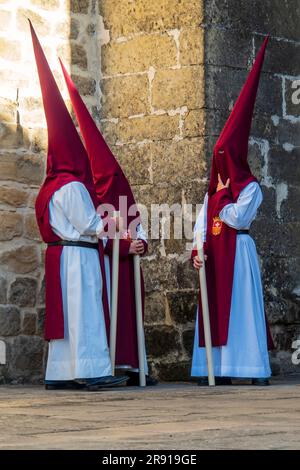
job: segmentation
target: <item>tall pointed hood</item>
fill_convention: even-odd
[[[269,37],[267,35],[260,49],[250,72],[231,113],[214,147],[211,175],[208,193],[211,195],[215,192],[218,181],[218,173],[220,173],[223,183],[230,177],[230,187],[235,201],[241,191],[246,185],[255,180],[255,178],[252,174],[247,161],[248,151],[248,143],[253,113],[259,81],[264,59],[265,51]]]
[[[127,196],[127,209],[136,204],[134,198],[130,185],[119,164],[104,139],[91,116],[81,97],[74,83],[65,68],[61,60],[60,61],[65,79],[76,116],[90,161],[94,181],[96,188],[98,198],[101,204],[110,204],[114,206],[116,210],[121,210],[122,216],[127,219],[128,225],[138,214],[132,216],[122,213],[122,208],[119,204],[119,196]]]
[[[42,94],[48,133],[48,146],[46,178],[42,186],[36,203],[37,215],[42,215],[49,199],[55,190],[67,183],[73,181],[79,181],[86,185],[87,189],[92,192],[94,187],[88,158],[84,147],[69,113],[63,100],[33,27],[29,20],[36,62]]]

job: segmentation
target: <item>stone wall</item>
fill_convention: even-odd
[[[26,15],[32,19],[60,88],[68,102],[56,54],[62,57],[111,147],[118,158],[132,184],[137,200],[149,207],[155,203],[200,203],[204,195],[212,146],[244,81],[250,63],[266,31],[272,34],[258,98],[250,146],[251,161],[263,186],[265,201],[254,229],[263,268],[267,310],[278,347],[272,358],[274,372],[295,371],[290,362],[291,343],[299,332],[299,206],[297,151],[299,144],[299,108],[291,104],[291,80],[298,75],[296,58],[299,46],[296,0],[283,1],[155,0],[0,0],[0,101],[0,339],[6,343],[7,363],[0,366],[0,381],[36,381],[42,377],[46,348],[42,339],[44,293],[43,288],[43,262],[44,246],[40,242],[34,219],[34,198],[43,176],[46,146],[46,132],[39,87]],[[153,240],[143,265],[146,284],[146,319],[147,347],[153,372],[162,379],[188,379],[193,335],[197,281],[188,261],[185,249],[186,241],[172,238],[168,240]]]

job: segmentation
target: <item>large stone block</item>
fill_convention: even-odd
[[[24,234],[26,238],[28,238],[32,240],[41,241],[41,237],[39,229],[36,221],[36,217],[34,213],[30,213],[32,214],[27,214],[25,215],[24,226]]]
[[[180,39],[180,65],[189,65],[204,64],[204,28],[189,28],[181,31],[179,39]]]
[[[12,340],[9,348],[8,361],[9,372],[11,377],[18,381],[25,382],[34,382],[41,379],[43,373],[44,351],[45,343],[41,338],[34,336],[20,335]]]
[[[11,240],[15,237],[21,236],[23,229],[23,218],[21,214],[14,212],[4,211],[0,211],[0,241]]]
[[[16,41],[9,39],[4,38],[6,37],[1,37],[0,40],[0,54],[1,58],[8,60],[15,61],[19,61],[21,58],[21,50],[20,43]]]
[[[44,171],[44,162],[41,156],[29,155],[6,154],[0,156],[0,173],[2,178],[6,180],[10,180],[28,183],[29,184],[40,184],[42,180]]]
[[[37,318],[35,313],[27,312],[25,312],[24,315],[22,323],[22,334],[27,335],[35,335],[36,331],[36,322]]]
[[[33,271],[38,268],[39,264],[39,259],[37,247],[34,245],[25,245],[18,247],[12,247],[6,251],[2,251],[0,255],[0,262],[3,269],[13,273],[21,274],[25,274]]]
[[[78,13],[87,14],[89,9],[90,0],[68,0],[69,4],[70,11],[74,13]]]
[[[190,361],[184,360],[176,360],[178,361],[166,362],[160,361],[157,365],[158,376],[160,380],[165,381],[190,381],[190,371],[191,365]]]
[[[253,58],[253,43],[252,36],[249,31],[238,31],[238,34],[235,30],[220,28],[208,28],[205,33],[205,62],[211,65],[225,67],[229,67],[246,68],[247,66]]]
[[[160,292],[154,292],[151,294],[146,295],[145,300],[145,324],[165,323],[167,303],[166,302],[166,297],[164,293]]]
[[[172,319],[174,323],[180,324],[184,324],[195,321],[195,316],[197,305],[197,294],[194,292],[176,291],[178,292],[168,292],[167,295],[170,310],[170,314]]]
[[[250,2],[247,0],[242,0],[237,3],[237,0],[228,0],[225,2],[222,0],[206,1],[205,18],[205,24],[220,24],[224,28],[228,29],[232,28],[237,30],[238,35],[239,31],[248,30],[249,32],[264,33],[276,31],[276,36],[281,37],[298,40],[299,36],[298,18],[300,14],[299,10],[300,8],[298,0],[289,0],[285,2],[281,0],[254,0]]]
[[[171,116],[165,114],[163,115],[156,115],[127,119],[125,118],[120,120],[117,124],[110,122],[103,122],[102,125],[104,136],[108,141],[109,144],[114,144],[118,142],[129,143],[141,142],[147,139],[156,141],[157,140],[169,140],[174,138],[179,132],[179,115]]]
[[[293,147],[291,151],[287,151],[282,148],[282,146],[271,147],[269,158],[269,174],[276,182],[280,182],[284,181],[288,184],[297,185],[299,184],[300,173],[299,158],[299,149]]]
[[[7,300],[7,281],[5,277],[4,276],[0,276],[0,302],[1,304],[5,304]]]
[[[87,54],[85,49],[82,45],[78,44],[72,42],[71,47],[71,61],[72,65],[77,65],[80,69],[85,70],[87,69]]]
[[[198,26],[203,20],[203,0],[183,0],[179,1],[175,0],[137,0],[133,1],[127,0],[99,0],[99,9],[100,13],[103,17],[106,29],[109,29],[111,37],[127,36],[133,33],[148,32],[155,32],[178,29],[182,27],[186,27]]]
[[[178,333],[174,327],[165,325],[153,326],[155,325],[150,326],[148,324],[145,328],[145,334],[146,346],[147,354],[152,357],[159,357],[166,356],[171,353],[178,353],[180,348],[179,341],[179,337]]]
[[[0,187],[0,203],[3,204],[7,204],[14,207],[22,207],[26,206],[28,198],[28,194],[26,190],[20,189],[16,187],[11,187],[4,185]]]
[[[190,110],[184,118],[183,131],[183,137],[195,137],[204,136],[206,132],[205,114],[205,110],[201,109],[194,110]]]
[[[204,176],[206,169],[206,163],[204,153],[204,143],[202,139],[184,139],[180,141],[171,143],[167,142],[162,142],[151,144],[153,181],[154,179],[155,183],[162,182],[168,182],[170,184],[181,184],[192,179],[198,179]]]
[[[28,147],[29,143],[28,138],[22,127],[18,124],[12,124],[0,122],[0,128],[1,148],[9,150],[10,149],[18,149],[22,147]]]
[[[202,66],[192,66],[179,69],[163,70],[157,72],[153,81],[152,88],[152,105],[157,109],[175,109],[180,107],[187,106],[189,109],[200,108],[204,106],[204,70]]]
[[[20,330],[20,314],[19,310],[15,307],[9,306],[0,306],[0,336],[13,336],[19,334]]]
[[[73,75],[72,73],[72,78],[81,96],[87,95],[91,95],[92,96],[95,94],[96,90],[96,81],[93,79],[88,77],[84,77],[79,75]]]
[[[43,336],[44,334],[45,316],[45,308],[39,308],[37,311],[37,333],[39,336]]]
[[[31,307],[35,306],[37,293],[37,280],[32,278],[19,277],[10,285],[9,299],[9,303],[17,305],[20,307]]]
[[[29,27],[28,18],[29,18],[34,26],[36,33],[40,36],[49,35],[51,27],[51,23],[44,17],[35,12],[31,9],[19,8],[17,11],[16,21],[18,31],[24,31],[30,37],[30,31]],[[21,52],[21,48],[20,49]]]
[[[131,184],[145,184],[150,183],[151,150],[150,148],[150,144],[144,144],[142,145],[132,145],[112,146],[111,149],[118,160],[122,168],[125,173]]]
[[[47,10],[52,10],[58,8],[60,4],[60,0],[30,0],[32,4]]]
[[[146,259],[143,260],[143,270],[145,282],[145,288],[146,292],[162,291],[165,289],[174,289],[179,288],[176,273],[176,266],[177,260],[173,259],[167,259],[162,257],[154,260],[150,260]]]
[[[0,23],[1,31],[8,31],[11,27],[11,22],[12,16],[11,12],[5,10],[1,10],[3,11],[0,11]]]
[[[2,97],[0,97],[1,119],[2,122],[11,123],[15,123],[16,121],[17,109],[17,105],[15,101]]]
[[[184,331],[183,331],[182,335],[183,341],[183,345],[185,350],[189,357],[192,357],[193,351],[194,340],[195,332],[195,328],[191,329],[188,329]]]
[[[125,42],[111,43],[106,44],[101,48],[102,60],[101,59],[103,74],[108,75],[148,71],[151,66],[155,68],[163,68],[175,66],[177,62],[177,53],[176,44],[174,38],[166,34],[162,35],[139,36]]]
[[[299,68],[297,66],[298,58],[300,54],[300,44],[293,41],[283,41],[281,37],[279,40],[275,38],[270,38],[268,42],[264,63],[263,70],[269,72],[278,74],[293,75],[297,76],[299,72]],[[263,39],[259,36],[254,36],[255,44],[255,50],[257,54]]]
[[[132,76],[119,77],[115,77],[108,79],[102,80],[101,84],[102,92],[102,104],[101,113],[104,118],[118,117],[125,117],[133,115],[143,114],[149,112],[149,81],[147,75],[130,75]]]

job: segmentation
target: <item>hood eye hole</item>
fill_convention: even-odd
[[[224,150],[219,150],[218,153],[220,154],[224,154]]]

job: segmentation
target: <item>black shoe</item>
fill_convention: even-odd
[[[252,381],[252,385],[257,386],[269,386],[270,384],[269,379],[265,378],[253,378]]]
[[[139,373],[137,372],[127,371],[126,373],[129,378],[128,383],[127,381],[127,386],[139,386]],[[146,375],[146,386],[154,386],[158,384],[158,381],[154,378],[148,375]]]
[[[99,390],[103,388],[108,388],[120,385],[127,382],[129,377],[125,376],[104,376],[106,377],[101,377],[97,378],[89,379],[86,380],[86,389],[89,391],[95,391]]]
[[[45,389],[48,390],[77,390],[85,388],[85,384],[74,381],[61,381],[45,380]]]
[[[215,377],[215,385],[218,386],[232,385],[231,378],[229,377]],[[209,385],[208,381],[208,377],[201,377],[198,381],[198,386],[207,386]]]

